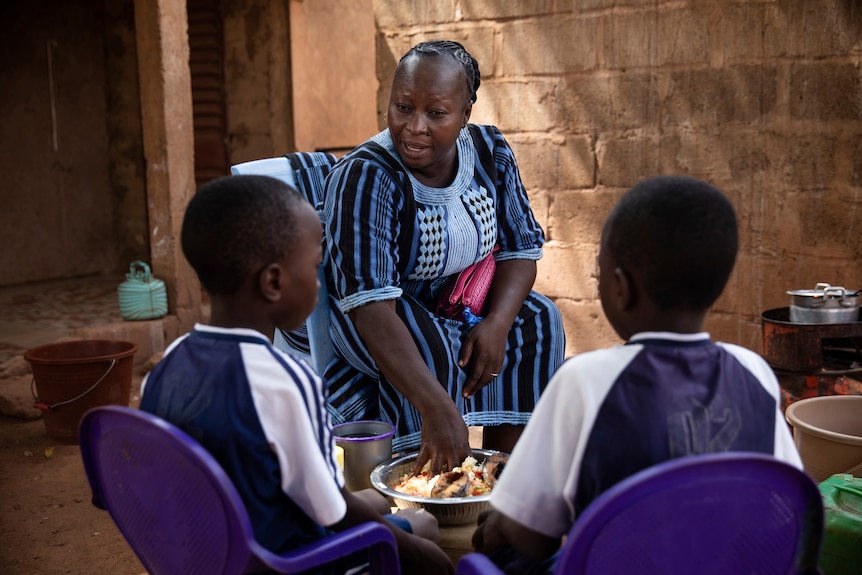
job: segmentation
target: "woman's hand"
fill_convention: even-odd
[[[496,378],[500,371],[505,357],[506,347],[506,340],[512,322],[501,324],[493,316],[489,316],[471,328],[464,337],[459,360],[459,365],[469,373],[461,394],[466,398],[471,397]]]
[[[437,408],[426,413],[422,411],[422,424],[421,443],[413,473],[418,473],[426,463],[430,461],[430,472],[433,476],[442,471],[449,471],[456,467],[460,466],[463,461],[471,452],[469,444],[469,431],[460,413],[452,401],[448,399],[447,404],[442,404]]]
[[[461,393],[466,397],[471,397],[494,379],[501,370],[506,350],[506,342],[509,332],[535,281],[536,273],[536,262],[531,260],[514,259],[497,262],[494,278],[489,295],[489,311],[484,319],[473,327],[464,337],[459,358],[459,366],[468,370],[468,378]]]

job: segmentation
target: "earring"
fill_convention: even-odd
[[[386,113],[384,113],[384,117],[383,118],[384,124],[387,124],[388,126],[388,112]]]

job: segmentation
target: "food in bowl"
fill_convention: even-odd
[[[394,490],[409,495],[434,498],[468,497],[486,495],[490,493],[508,458],[505,454],[495,453],[481,463],[473,456],[467,456],[461,465],[448,472],[442,472],[435,475],[430,475],[430,462],[426,463],[421,472],[415,475],[405,474],[398,483],[392,486]]]
[[[372,472],[370,478],[373,487],[390,499],[399,509],[422,508],[436,517],[441,525],[460,525],[470,523],[475,523],[480,513],[490,508],[490,494],[446,498],[411,495],[397,491],[394,487],[413,471],[418,453],[412,453],[378,465]],[[484,463],[496,454],[507,455],[497,451],[475,448],[470,453],[478,462]],[[492,473],[495,479],[500,473],[499,468],[496,473]]]

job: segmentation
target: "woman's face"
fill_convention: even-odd
[[[388,123],[390,135],[403,162],[419,180],[428,185],[439,187],[450,184],[456,172],[456,143],[458,135],[469,119],[472,106],[468,100],[465,72],[460,64],[445,56],[412,57],[402,62],[397,69],[393,80],[388,111]]]

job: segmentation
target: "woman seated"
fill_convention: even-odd
[[[468,426],[484,426],[483,447],[510,452],[547,383],[563,359],[565,343],[560,312],[550,300],[532,290],[544,240],[543,231],[533,216],[512,150],[496,127],[468,124],[480,79],[478,63],[457,41],[433,41],[417,44],[404,55],[395,70],[384,130],[343,157],[327,177],[323,213],[335,323],[331,329],[337,360],[329,363],[325,373],[335,420],[383,419],[396,425],[395,451],[419,450],[417,469],[430,460],[432,472],[455,467],[469,454]],[[497,266],[483,319],[476,324],[435,314],[437,298],[443,286],[465,268],[493,253]]]

